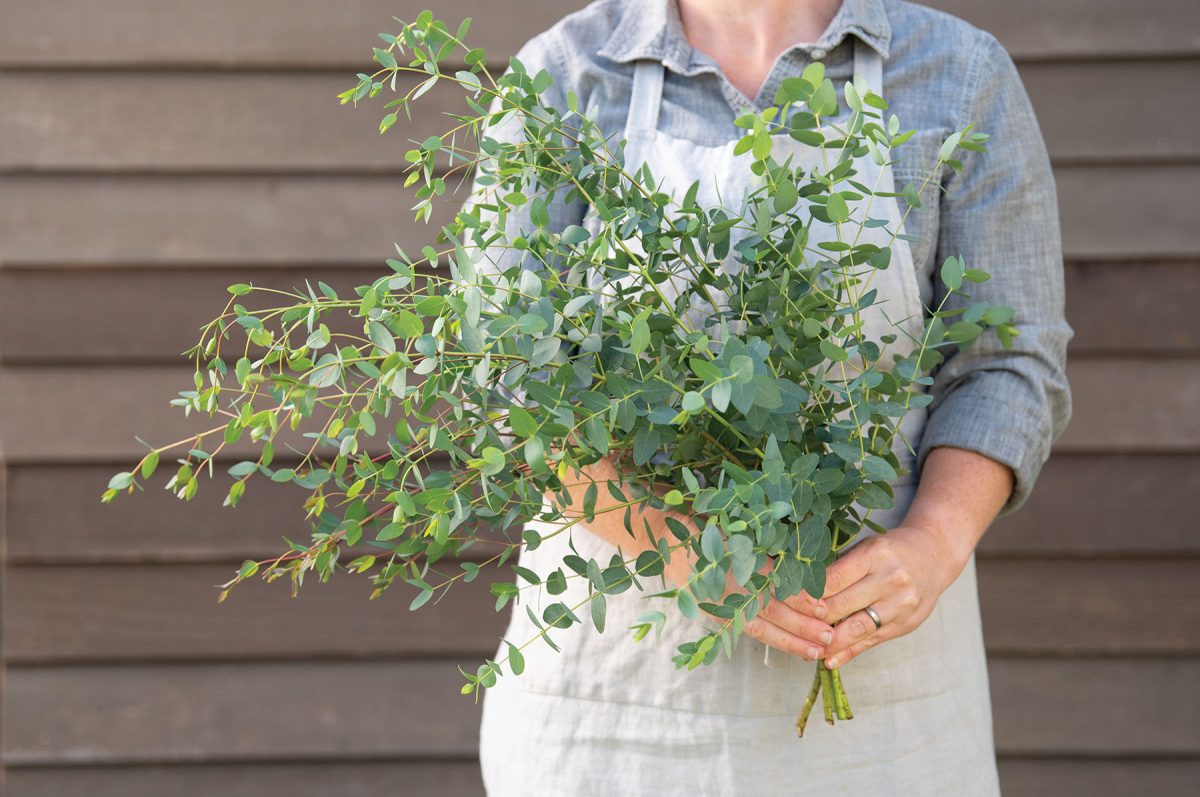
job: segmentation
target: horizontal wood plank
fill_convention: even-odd
[[[8,66],[176,66],[197,67],[364,66],[377,33],[396,30],[392,15],[411,20],[426,5],[408,0],[351,0],[333,5],[317,0],[210,0],[202,13],[149,0],[120,0],[99,6],[86,0],[62,0],[51,5],[33,0],[13,0],[0,33],[0,64]],[[1122,0],[1017,0],[999,5],[987,0],[932,0],[929,4],[960,16],[994,33],[1017,59],[1137,57],[1200,53],[1194,7],[1185,0],[1145,0],[1134,5]],[[476,19],[469,39],[498,57],[514,53],[527,38],[585,3],[581,0],[522,0],[521,14],[513,14],[506,4],[472,0],[456,0],[438,7],[438,16],[453,23],[467,15]],[[80,48],[71,30],[89,30],[89,46]]]
[[[219,314],[228,300],[227,285],[248,280],[259,288],[305,294],[305,283],[327,282],[342,296],[355,296],[354,287],[369,284],[389,271],[382,264],[378,267],[241,268],[83,269],[60,268],[0,269],[0,334],[6,363],[41,364],[103,361],[116,363],[183,364],[183,353],[198,342],[201,328]],[[1070,356],[1100,353],[1194,355],[1200,353],[1200,319],[1192,309],[1200,305],[1200,262],[1072,263],[1066,265],[1067,318],[1076,333],[1070,344]],[[252,293],[238,300],[249,308],[283,307],[286,298],[275,294]],[[325,318],[332,331],[360,332],[361,322],[343,313]],[[52,305],[70,324],[42,324],[44,308]],[[147,308],[141,312],[116,312],[119,307]]]
[[[1196,31],[1197,8],[1187,0],[1150,0],[1144,3],[1130,3],[1125,0],[1008,0],[1002,4],[987,0],[924,0],[924,4],[955,14],[994,34],[1015,57],[1033,59],[1109,58],[1157,56],[1170,53],[1195,54],[1200,51],[1200,36]]]
[[[982,557],[1123,556],[1165,555],[1194,556],[1200,553],[1200,535],[1194,534],[1194,511],[1190,506],[1192,496],[1200,493],[1200,458],[1189,455],[1064,455],[1053,455],[1046,464],[1027,503],[1019,511],[999,519],[983,538],[979,548]]]
[[[411,144],[456,125],[445,113],[470,113],[461,90],[451,84],[436,87],[420,101],[412,121],[403,119],[384,137],[376,132],[384,101],[341,107],[335,96],[355,83],[353,73],[269,73],[59,72],[15,72],[0,76],[0,105],[11,110],[0,119],[0,171],[291,171],[295,172],[398,171],[407,166],[402,157]],[[1175,100],[1200,81],[1200,59],[1161,62],[1029,64],[1021,72],[1053,159],[1060,163],[1084,161],[1152,161],[1200,158],[1200,140],[1194,133],[1196,114],[1181,113]],[[409,91],[416,79],[397,82],[398,92]],[[1122,113],[1112,114],[1113,98],[1121,97]]]
[[[1200,563],[1184,560],[1085,561],[1025,560],[979,562],[978,576],[985,640],[989,650],[997,653],[1062,655],[1085,654],[1139,655],[1200,653],[1200,608],[1189,604],[1200,599]]]
[[[418,759],[473,756],[477,749],[481,703],[459,693],[464,680],[458,669],[478,664],[473,660],[444,659],[427,661],[248,663],[28,668],[8,667],[10,697],[4,707],[6,728],[5,761],[9,766],[47,763],[198,762],[216,758],[228,761],[301,760],[314,756]]]
[[[327,583],[306,582],[293,599],[286,578],[267,585],[258,577],[235,587],[227,601],[217,604],[218,585],[233,579],[237,565],[13,566],[8,573],[5,656],[12,662],[108,661],[337,656],[491,655],[504,630],[509,608],[497,615],[488,584],[514,578],[507,569],[486,568],[477,579],[438,592],[436,604],[413,611],[406,608],[417,590],[399,582],[375,600],[367,600],[372,588],[365,575],[338,574]],[[1179,655],[1200,653],[1200,581],[1194,560],[1107,561],[985,560],[978,567],[986,644],[993,654]],[[427,580],[435,585],[462,571],[454,560],[437,563]],[[641,580],[647,595],[667,587],[668,583],[657,577]],[[532,586],[525,594],[536,608],[547,596]]]
[[[188,447],[173,449],[181,453],[189,449],[200,434],[207,452],[216,452],[229,416],[192,413],[186,416],[182,408],[169,404],[182,391],[195,391],[192,369],[185,367],[126,367],[122,366],[34,367],[7,366],[0,370],[0,400],[6,407],[0,423],[9,463],[35,462],[50,463],[78,457],[95,462],[121,462],[113,473],[133,468],[149,449],[136,438],[158,447],[182,441]],[[281,451],[306,452],[313,448],[313,440],[302,435],[319,431],[329,415],[317,412],[293,429],[282,427],[274,442]],[[245,434],[240,440],[225,446],[215,455],[221,460],[237,461],[249,455],[258,458],[263,442],[253,442]],[[361,445],[386,447],[385,440],[391,429],[381,424],[373,436],[360,431]],[[226,491],[231,480],[220,474],[206,487]],[[166,469],[174,466],[165,461],[153,478],[156,484],[167,483]],[[105,485],[98,485],[99,490],[86,500],[98,499]],[[333,450],[316,449],[316,455],[329,455]]]
[[[1133,161],[1194,160],[1200,155],[1200,143],[1192,132],[1200,118],[1195,110],[1183,110],[1170,98],[1184,96],[1200,77],[1200,60],[1126,62],[1112,61],[1079,63],[1025,64],[1019,71],[1052,159],[1058,163],[1113,160]],[[1114,101],[1128,107],[1129,115],[1113,113]],[[1006,9],[1006,16],[1013,17],[1011,9]]]
[[[208,797],[219,792],[224,797],[256,797],[268,793],[285,793],[292,797],[325,797],[332,792],[344,797],[371,797],[401,788],[407,793],[464,797],[484,794],[478,763],[473,759],[422,762],[412,761],[356,761],[334,760],[314,762],[151,765],[11,767],[6,777],[9,789],[22,797],[123,797],[154,794],[175,797]],[[999,764],[1001,787],[1005,797],[1042,797],[1085,794],[1091,797],[1127,797],[1132,794],[1150,794],[1160,797],[1190,797],[1200,779],[1200,762],[1144,759],[1111,761],[1087,759],[1040,759],[1000,757]]]
[[[1098,451],[1123,452],[1153,451],[1180,452],[1192,450],[1200,440],[1200,415],[1193,411],[1200,403],[1200,361],[1189,359],[1139,359],[1138,358],[1078,359],[1067,365],[1073,400],[1073,415],[1055,449],[1064,452]]]
[[[1099,167],[1058,167],[1055,172],[1064,253],[1068,259],[1107,261],[1131,259],[1137,251],[1156,257],[1186,257],[1200,242],[1200,230],[1190,222],[1185,211],[1175,203],[1182,201],[1187,207],[1200,198],[1200,165],[1152,166],[1127,165]]]
[[[430,225],[413,221],[411,192],[403,190],[394,176],[332,176],[74,177],[12,176],[0,183],[0,238],[5,239],[8,265],[54,263],[143,265],[256,263],[266,265],[337,264],[378,264],[395,255],[394,241],[414,252],[433,240],[440,225],[450,220],[465,196],[465,185],[457,203],[442,202]]]
[[[1087,795],[1091,797],[1127,797],[1131,795],[1153,795],[1157,797],[1187,797],[1193,794],[1200,779],[1200,761],[1127,759],[1121,760],[1000,758],[999,765],[1001,786],[1004,797],[1050,797],[1060,795]]]
[[[472,757],[455,760],[395,760],[391,761],[357,760],[345,755],[337,760],[313,761],[153,765],[10,767],[7,775],[8,793],[22,797],[129,797],[133,795],[154,795],[158,797],[259,797],[266,795],[286,795],[290,797],[375,797],[386,794],[413,794],[450,797],[481,797],[485,794],[478,762]]]
[[[411,220],[412,195],[391,175],[324,176],[168,175],[12,175],[0,182],[0,234],[8,266],[78,265],[165,266],[174,264],[233,265],[380,264],[394,253],[394,241],[413,253],[432,241],[438,228],[461,206],[467,186],[438,203],[430,226]],[[1200,195],[1200,164],[1161,166],[1064,166],[1055,170],[1067,259],[1106,261],[1193,258],[1200,253],[1200,225],[1193,224],[1190,209]]]
[[[489,567],[472,582],[459,582],[415,612],[407,609],[417,589],[398,581],[373,601],[368,576],[341,572],[325,584],[309,577],[293,599],[287,577],[268,584],[258,576],[234,587],[226,601],[218,603],[218,585],[233,579],[239,563],[220,565],[11,567],[8,574],[5,655],[9,661],[180,660],[184,659],[358,656],[492,655],[510,611],[495,613],[489,583],[513,577]],[[426,579],[436,585],[461,572],[456,562],[443,560]],[[652,586],[661,590],[661,580],[653,579]]]
[[[73,367],[8,365],[0,373],[0,399],[6,407],[0,425],[11,464],[108,462],[122,464],[112,472],[131,469],[147,450],[134,436],[158,447],[224,425],[222,417],[184,416],[182,409],[168,404],[181,391],[194,389],[190,367],[93,365]],[[1200,416],[1192,410],[1200,404],[1200,359],[1139,359],[1115,358],[1077,359],[1067,367],[1074,394],[1074,416],[1056,448],[1058,452],[1193,453],[1200,451]],[[327,415],[319,412],[294,431],[282,430],[279,436],[308,451],[312,444],[300,435],[320,428]],[[257,454],[262,447],[244,438],[226,447],[219,456],[223,460]],[[364,444],[381,446],[389,431],[382,428],[372,438],[361,434]],[[210,435],[210,451],[215,449],[220,435]],[[223,474],[217,481],[223,491],[228,485]],[[155,474],[155,485],[169,478]],[[212,481],[200,486],[212,490]]]
[[[5,753],[9,766],[138,762],[254,761],[268,758],[283,762],[335,756],[414,758],[433,756],[471,757],[478,752],[479,705],[458,693],[462,681],[454,660],[420,662],[370,661],[9,668],[10,697],[4,708],[8,736]],[[1000,755],[1200,756],[1200,709],[1194,700],[1199,672],[1196,660],[1032,660],[996,658],[988,665]]]
[[[998,659],[991,662],[989,670],[997,751],[1007,755],[1150,755],[1195,757],[1200,739],[1200,704],[1193,697],[1200,688],[1200,662],[1195,659],[1153,660],[1068,660]]]
[[[441,83],[415,105],[412,122],[404,118],[385,136],[377,131],[387,96],[355,106],[341,105],[335,95],[356,84],[356,76],[350,71],[338,74],[236,73],[18,72],[0,76],[0,100],[15,110],[0,122],[6,144],[0,157],[0,170],[272,171],[321,172],[368,170],[398,173],[406,167],[404,152],[430,135],[439,134],[458,124],[443,113],[470,113],[463,91]],[[398,93],[411,91],[418,79],[397,80]],[[77,122],[81,116],[91,120],[82,130]]]
[[[1076,333],[1070,344],[1070,354],[1109,352],[1133,352],[1183,354],[1200,350],[1200,318],[1193,309],[1200,306],[1200,268],[1193,268],[1188,262],[1131,263],[1073,262],[1065,266],[1067,319]]]
[[[300,493],[283,485],[254,480],[236,510],[221,506],[224,492],[204,485],[187,505],[159,486],[101,507],[90,500],[105,487],[115,468],[104,465],[51,465],[10,467],[7,555],[12,564],[59,564],[185,562],[236,562],[273,557],[287,550],[283,535],[300,542],[308,539]],[[1129,557],[1200,556],[1200,535],[1195,534],[1192,497],[1200,492],[1200,457],[1193,455],[1059,455],[1047,461],[1032,496],[1022,510],[999,520],[980,542],[981,558]]]
[[[0,65],[226,68],[233,67],[342,67],[355,70],[371,66],[371,47],[379,45],[378,32],[395,33],[401,28],[393,16],[409,22],[430,5],[422,0],[346,0],[332,5],[324,0],[208,0],[202,8],[165,4],[151,0],[119,0],[99,6],[87,0],[68,0],[50,5],[33,0],[12,0],[0,33]],[[502,63],[533,35],[567,13],[587,4],[584,0],[521,0],[521,13],[512,13],[511,7],[486,0],[456,0],[438,5],[436,15],[454,27],[466,16],[475,20],[467,37],[468,45],[482,47]],[[90,45],[81,48],[71,31],[88,30]]]

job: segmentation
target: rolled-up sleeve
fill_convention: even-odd
[[[1033,109],[1013,61],[994,37],[983,32],[976,69],[965,77],[964,120],[990,136],[986,152],[965,152],[961,174],[949,174],[941,204],[937,263],[954,254],[962,257],[968,267],[990,272],[989,282],[964,285],[970,299],[952,296],[945,306],[962,306],[981,301],[1013,307],[1018,334],[1006,350],[993,330],[988,330],[974,344],[947,357],[934,376],[930,413],[918,453],[919,466],[934,447],[949,446],[972,450],[1012,468],[1016,485],[1000,514],[1010,513],[1025,502],[1054,442],[1063,431],[1071,414],[1071,397],[1065,369],[1067,344],[1073,333],[1065,318],[1062,247],[1055,184],[1047,151]],[[935,279],[934,306],[944,297],[944,287]]]

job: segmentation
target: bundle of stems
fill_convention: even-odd
[[[465,43],[469,19],[455,31],[426,11],[373,50],[378,69],[338,96],[353,105],[391,89],[379,132],[389,131],[438,83],[461,89],[468,110],[405,152],[416,218],[428,221],[450,182],[473,176],[469,199],[416,258],[398,246],[386,272],[345,299],[324,282],[292,292],[235,283],[224,311],[204,327],[194,348],[195,384],[172,403],[222,419],[221,425],[149,452],[111,480],[101,500],[142,488],[169,449],[187,448],[166,488],[189,501],[223,449],[248,436],[262,454],[233,464],[226,504],[236,507],[252,474],[302,487],[313,539],[269,560],[245,561],[217,598],[260,571],[268,582],[288,574],[294,595],[310,569],[326,582],[337,569],[370,574],[376,598],[398,579],[416,588],[412,611],[493,565],[510,573],[489,586],[499,612],[529,589],[561,596],[571,578],[587,584],[587,598],[572,606],[552,601],[539,617],[525,607],[539,634],[463,676],[468,695],[524,668],[523,648],[577,623],[584,604],[597,631],[604,631],[606,599],[663,573],[673,554],[685,548],[695,557],[688,583],[644,596],[669,599],[680,616],[696,620],[702,611],[722,622],[674,654],[675,666],[691,669],[730,652],[747,623],[771,600],[824,593],[825,569],[865,527],[886,533],[869,515],[892,506],[905,443],[899,425],[909,411],[929,404],[929,375],[948,347],[967,346],[982,334],[1015,335],[1010,308],[963,301],[962,284],[988,278],[951,256],[940,270],[946,294],[926,315],[921,339],[868,335],[863,321],[876,302],[872,281],[890,263],[890,247],[860,242],[878,190],[857,180],[852,156],[868,153],[881,165],[909,138],[881,96],[847,83],[848,119],[819,62],[782,85],[775,106],[737,119],[754,187],[736,207],[700,207],[695,183],[680,195],[659,188],[650,165],[627,169],[623,155],[568,91],[565,109],[545,101],[553,78],[514,59],[495,77],[484,52]],[[513,554],[595,519],[598,489],[609,491],[630,535],[644,505],[665,511],[670,535],[628,561],[618,554],[606,563],[571,554],[549,575],[522,567]],[[924,181],[901,192],[911,210],[942,171],[962,168],[955,151],[981,149],[987,136],[966,129],[950,135]],[[840,675],[819,665],[796,731],[823,693],[825,720],[852,718]],[[582,513],[568,511],[581,472],[608,456],[623,463],[615,481],[587,484]],[[320,407],[332,410],[286,467],[275,466],[276,448]],[[821,151],[821,167],[806,168],[772,158],[774,141],[789,135]],[[554,202],[584,200],[594,213],[589,226],[551,224]],[[632,629],[635,640],[667,621],[666,612],[650,611]],[[247,307],[251,295],[287,298],[283,307]],[[342,553],[362,542],[374,550],[340,565]],[[365,450],[378,431],[386,431],[385,451]],[[532,517],[554,526],[548,534],[525,525]],[[725,594],[728,575],[746,592]],[[479,561],[475,546],[497,552]]]

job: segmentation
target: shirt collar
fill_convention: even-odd
[[[644,59],[660,60],[667,67],[681,74],[695,74],[703,69],[693,47],[684,34],[676,0],[625,0],[621,18],[609,37],[597,52],[610,60],[622,62]],[[882,0],[843,0],[842,4],[826,31],[810,48],[830,51],[848,35],[852,32],[887,58],[892,31]]]

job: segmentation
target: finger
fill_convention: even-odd
[[[837,624],[854,613],[875,602],[882,600],[895,590],[889,590],[885,579],[872,575],[855,582],[843,590],[826,598],[827,612],[826,620],[833,624]]]
[[[806,615],[822,620],[828,620],[828,607],[825,600],[815,598],[803,589],[797,595],[784,598],[775,598],[781,600],[792,609]]]
[[[865,542],[857,545],[827,568],[825,590],[822,597],[827,598],[843,591],[866,576],[871,571],[871,562],[870,551]]]
[[[781,601],[771,600],[758,614],[787,632],[822,648],[834,639],[834,628],[830,624],[796,611]]]
[[[826,666],[832,668],[843,664],[858,653],[851,654],[852,650],[862,651],[892,637],[899,627],[898,618],[890,603],[886,602],[870,606],[881,619],[881,625],[877,628],[872,618],[864,610],[853,613],[835,628],[834,641],[826,648]]]
[[[745,629],[750,636],[788,654],[799,656],[811,661],[823,656],[825,651],[824,647],[798,637],[790,633],[764,618],[760,615],[747,623]]]

